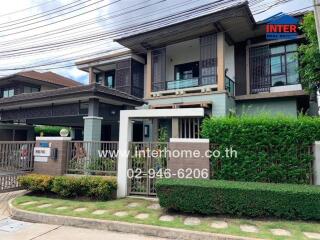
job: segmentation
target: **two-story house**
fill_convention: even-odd
[[[0,78],[0,100],[7,100],[15,96],[23,94],[28,94],[51,90],[67,87],[72,87],[82,85],[80,83],[52,72],[43,72],[43,73],[35,71],[27,71],[23,72],[19,72],[5,77]],[[23,119],[11,119],[6,121],[5,117],[1,119],[0,128],[0,141],[17,141],[34,140],[34,131],[32,125],[27,125]],[[0,105],[0,112],[2,110]]]
[[[257,23],[253,17],[247,2],[236,3],[228,8],[183,21],[177,22],[164,26],[115,39],[116,41],[130,50],[106,56],[77,63],[79,68],[88,72],[90,81],[140,97],[144,96],[145,104],[141,108],[152,109],[192,108],[197,107],[204,108],[206,116],[220,116],[264,113],[296,116],[301,112],[307,112],[310,108],[309,97],[302,89],[298,71],[299,65],[297,56],[298,46],[304,39],[303,35],[299,34],[297,38],[289,40],[266,40],[266,22]],[[136,120],[135,123],[144,126],[144,131],[151,129],[150,134],[144,134],[144,141],[156,140],[158,136],[158,129],[166,127],[170,137],[195,138],[199,137],[201,118],[168,118],[164,116],[159,118]]]

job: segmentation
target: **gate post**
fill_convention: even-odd
[[[34,172],[40,174],[45,174],[55,176],[65,175],[66,171],[68,146],[69,141],[71,141],[71,137],[36,137],[36,146],[34,149]]]
[[[120,111],[120,122],[119,135],[118,156],[117,177],[117,182],[118,186],[117,191],[117,198],[122,198],[127,196],[128,192],[128,179],[127,175],[128,167],[128,154],[130,154],[129,149],[129,144],[132,140],[132,124],[130,119],[127,113],[127,111]]]
[[[314,152],[313,169],[313,184],[316,185],[320,185],[320,141],[316,141],[314,144]]]

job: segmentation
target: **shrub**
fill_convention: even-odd
[[[63,176],[49,177],[51,176],[33,174],[25,176],[18,178],[21,185],[29,190],[46,193],[49,192],[54,193],[61,197],[65,198],[84,197],[88,197],[93,199],[102,200],[107,200],[111,199],[115,197],[115,193],[117,189],[116,177],[82,176],[84,177]]]
[[[173,179],[162,179],[156,182],[157,194],[159,198],[159,202],[162,207],[189,213],[197,213],[209,215],[215,214],[219,214],[237,216],[260,217],[273,217],[291,219],[320,220],[320,187],[316,186],[285,184],[257,183],[258,182],[237,182],[217,180]]]
[[[24,188],[31,191],[38,192],[50,192],[52,185],[53,181],[53,177],[46,175],[29,174],[29,175],[20,176],[18,179],[19,184]]]
[[[218,149],[223,154],[226,148],[231,148],[237,151],[237,156],[212,158],[212,170],[214,179],[238,181],[251,181],[280,183],[309,184],[312,180],[311,172],[312,172],[311,164],[313,157],[311,147],[315,140],[320,140],[320,118],[305,117],[291,118],[287,117],[253,116],[245,116],[243,117],[217,118],[205,119],[202,125],[202,136],[209,139],[211,143],[216,145],[213,149]]]
[[[68,198],[77,197],[85,195],[83,188],[81,184],[81,179],[79,178],[74,177],[58,176],[59,177],[55,177],[53,183],[51,191],[55,193],[59,196],[64,198]]]

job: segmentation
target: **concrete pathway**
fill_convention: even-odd
[[[14,232],[10,232],[0,231],[0,240],[55,240],[59,239],[68,240],[86,240],[90,239],[99,240],[111,240],[115,239],[120,240],[149,240],[167,240],[165,239],[139,235],[114,232],[79,228],[62,226],[51,225],[32,223],[24,228]]]

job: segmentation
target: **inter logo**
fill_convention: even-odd
[[[275,17],[270,18],[267,20],[266,29],[266,38],[267,40],[288,39],[293,39],[297,38],[298,34],[298,24],[299,20],[295,18],[288,15],[283,14]]]

